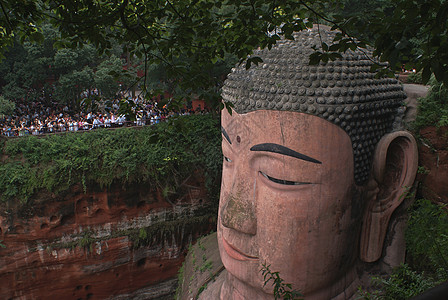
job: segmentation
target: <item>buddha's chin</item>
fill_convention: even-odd
[[[219,243],[219,247],[221,259],[224,266],[229,273],[240,281],[251,286],[255,288],[261,289],[263,286],[261,272],[261,266],[258,258],[248,257],[229,246],[223,239]]]
[[[224,266],[229,274],[234,277],[232,282],[227,283],[231,285],[237,282],[240,288],[245,286],[250,290],[254,290],[258,291],[257,293],[265,294],[269,298],[273,291],[273,287],[269,284],[265,284],[262,271],[263,267],[259,260],[237,260],[231,257],[226,253],[222,253],[221,258]],[[335,283],[334,281],[323,281],[319,280],[311,282],[305,277],[295,280],[301,283],[301,287],[296,289],[300,290],[301,293],[312,295],[319,291],[323,287],[328,287]],[[288,284],[293,282],[287,281]],[[280,276],[282,272],[280,269]]]
[[[231,274],[232,273],[227,272],[225,281],[221,287],[220,298],[222,300],[232,299],[237,300],[253,299],[264,300],[270,300],[274,298],[272,291],[264,290],[259,287],[253,287],[242,281]]]

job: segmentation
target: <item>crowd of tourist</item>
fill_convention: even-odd
[[[101,107],[95,111],[90,110],[77,112],[72,111],[65,105],[61,105],[57,103],[53,103],[46,105],[42,102],[31,102],[17,101],[14,115],[8,116],[0,116],[0,131],[2,135],[9,137],[31,135],[38,135],[58,132],[90,130],[97,128],[109,128],[127,126],[142,126],[155,124],[175,115],[184,115],[197,113],[204,111],[197,109],[182,109],[179,111],[173,110],[166,107],[158,107],[157,101],[143,101],[139,96],[132,99],[138,108],[134,110],[136,116],[134,121],[127,120],[125,114],[119,114],[120,100],[113,100],[110,108],[108,109]]]

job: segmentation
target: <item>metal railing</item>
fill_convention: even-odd
[[[7,137],[19,137],[33,135],[44,135],[58,133],[73,132],[77,132],[88,131],[100,128],[104,128],[108,129],[126,127],[135,127],[148,126],[156,124],[166,120],[167,119],[161,119],[155,120],[147,119],[145,120],[127,121],[123,121],[112,123],[107,123],[91,124],[86,122],[70,125],[65,124],[62,126],[42,126],[38,128],[26,128],[16,129],[2,130],[0,134]]]

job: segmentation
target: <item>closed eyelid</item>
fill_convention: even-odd
[[[288,185],[292,186],[305,185],[314,184],[311,182],[302,182],[292,181],[280,179],[270,176],[265,173],[261,171],[259,171],[261,175],[262,175],[267,179],[272,182],[283,185]]]

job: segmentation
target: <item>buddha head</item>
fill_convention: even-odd
[[[233,104],[232,113],[222,110],[223,169],[218,222],[218,243],[222,261],[227,271],[227,277],[221,289],[221,299],[273,299],[272,285],[266,284],[261,271],[265,263],[271,270],[279,272],[281,278],[303,293],[306,299],[349,298],[356,290],[358,281],[355,267],[360,261],[373,262],[380,260],[390,217],[403,200],[406,191],[413,184],[417,167],[417,153],[415,140],[409,133],[400,129],[402,106],[405,95],[400,84],[392,78],[375,78],[375,74],[369,72],[372,63],[364,52],[346,52],[341,60],[310,66],[308,62],[314,46],[318,48],[322,41],[331,43],[334,32],[313,29],[294,35],[294,41],[282,40],[270,50],[257,50],[254,55],[263,58],[263,63],[248,70],[242,66],[236,67],[228,77],[222,91],[223,100]]]

